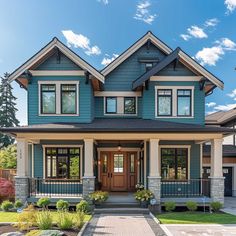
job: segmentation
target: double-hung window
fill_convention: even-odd
[[[171,116],[172,114],[172,90],[170,89],[158,89],[157,92],[157,112],[158,116]]]
[[[114,114],[117,113],[117,98],[115,97],[106,97],[106,113],[110,114]]]
[[[61,87],[61,113],[64,114],[76,114],[77,99],[76,96],[76,86],[75,84],[71,84],[67,85],[62,84]]]
[[[54,84],[42,84],[41,87],[41,113],[46,114],[55,114],[56,112],[56,85]]]
[[[189,89],[178,89],[177,92],[177,115],[180,116],[191,116],[191,90]]]

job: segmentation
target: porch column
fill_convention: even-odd
[[[20,139],[18,138],[16,139],[17,143],[17,175],[15,178],[15,197],[16,199],[20,199],[22,202],[26,202],[26,201],[29,196],[29,173],[28,168],[29,164],[28,155],[28,141],[25,139]]]
[[[150,139],[149,151],[150,155],[149,169],[148,184],[148,189],[153,192],[156,200],[157,200],[157,204],[160,204],[161,194],[161,179],[159,170],[160,168],[159,148],[159,139]]]
[[[211,195],[212,201],[218,201],[222,203],[224,203],[224,179],[222,169],[222,161],[223,163],[222,154],[222,145],[223,139],[214,139],[212,140],[211,141],[211,177],[210,175],[211,183]]]
[[[83,185],[83,197],[87,197],[89,193],[93,192],[95,189],[95,179],[93,167],[93,162],[94,148],[94,144],[93,139],[84,139],[84,166]]]

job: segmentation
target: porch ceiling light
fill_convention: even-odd
[[[118,151],[121,151],[121,147],[122,149],[120,142],[118,144],[118,148],[117,146]]]

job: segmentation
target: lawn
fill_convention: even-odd
[[[193,212],[194,213],[188,212],[173,212],[169,213],[164,213],[156,215],[156,216],[162,224],[212,224],[236,224],[236,216],[230,214],[224,213],[213,213]]]
[[[17,222],[17,216],[21,213],[11,212],[0,212],[0,222]],[[58,218],[57,212],[51,212],[53,216],[53,221],[57,221],[57,216]],[[86,215],[85,217],[85,221],[89,221],[91,217],[91,215]],[[74,214],[76,213],[69,213],[73,215]]]

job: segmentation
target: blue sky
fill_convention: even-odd
[[[224,81],[225,85],[224,91],[216,89],[212,95],[207,98],[206,112],[216,111],[220,109],[228,109],[236,106],[236,14],[236,0],[140,0],[49,0],[32,1],[26,0],[0,0],[0,76],[5,72],[11,72],[24,62],[51,40],[55,36],[68,45],[78,54],[94,66],[99,69],[120,54],[145,33],[150,30],[173,49],[179,46],[201,63],[214,74]],[[26,92],[13,82],[14,94],[18,99],[17,104],[19,111],[17,115],[22,124],[26,124],[27,116],[26,106],[27,96]]]

